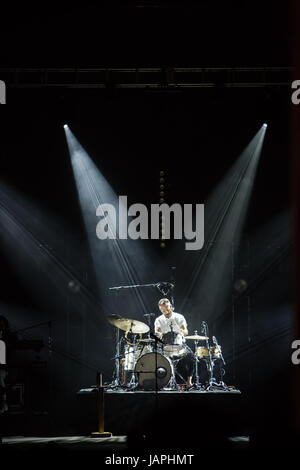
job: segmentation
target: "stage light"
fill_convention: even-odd
[[[63,126],[65,129],[69,127],[68,126],[67,124],[63,124],[65,125]]]
[[[245,279],[239,279],[235,281],[234,285],[234,289],[238,292],[242,293],[243,292],[247,289],[248,285]]]
[[[263,127],[267,128],[265,127],[269,126],[265,123],[263,125]]]

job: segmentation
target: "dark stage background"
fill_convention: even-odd
[[[144,321],[143,313],[153,312],[158,316],[157,301],[162,296],[156,288],[143,289],[143,306],[129,290],[114,295],[107,287],[129,283],[122,271],[116,271],[107,241],[99,241],[97,270],[102,288],[98,286],[78,199],[63,127],[66,123],[118,195],[128,195],[128,203],[158,203],[160,170],[165,172],[167,203],[204,203],[265,121],[268,125],[240,244],[234,239],[225,241],[223,250],[230,252],[230,286],[222,306],[208,314],[208,300],[197,296],[200,275],[187,298],[193,274],[208,246],[222,244],[223,240],[206,238],[202,252],[185,251],[181,243],[170,240],[161,249],[159,241],[127,242],[137,284],[171,280],[171,267],[176,267],[175,308],[186,316],[191,334],[205,320],[222,346],[226,367],[225,383],[241,390],[246,400],[245,415],[241,417],[244,432],[250,432],[260,426],[276,429],[290,421],[290,361],[292,334],[292,317],[290,199],[289,128],[290,89],[283,86],[228,88],[217,82],[214,88],[190,89],[122,90],[110,85],[106,89],[20,88],[8,83],[7,104],[0,114],[1,124],[1,288],[0,313],[9,319],[11,331],[18,331],[18,339],[43,339],[44,345],[40,352],[28,351],[15,353],[13,360],[24,365],[11,370],[10,381],[26,385],[25,401],[22,410],[30,418],[24,428],[30,433],[76,433],[78,404],[76,392],[81,388],[95,383],[98,369],[107,383],[112,380],[115,330],[105,318],[112,313]],[[129,6],[71,10],[19,12],[16,22],[9,11],[1,33],[9,45],[1,53],[1,66],[164,66],[289,66],[289,4],[271,6],[255,2],[232,2],[212,7],[209,2],[187,3],[184,9],[166,2],[163,8],[152,9],[144,2],[136,9],[133,2]],[[217,297],[223,285],[209,285],[209,299]],[[246,289],[241,291],[235,281],[246,280]]]

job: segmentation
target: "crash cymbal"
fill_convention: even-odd
[[[118,315],[112,314],[114,315],[109,315],[107,318],[110,324],[117,327],[122,330],[127,332],[131,332],[135,334],[142,333],[146,333],[150,330],[149,326],[144,323],[140,321],[135,320],[122,317]]]
[[[204,336],[194,335],[190,335],[192,336],[185,336],[185,339],[198,340],[204,340],[209,339],[208,337]]]

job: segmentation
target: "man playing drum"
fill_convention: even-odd
[[[183,315],[173,311],[173,307],[170,301],[166,298],[159,299],[158,305],[162,315],[156,318],[154,326],[155,328],[155,332],[159,338],[162,338],[166,345],[164,348],[164,354],[169,355],[167,351],[172,351],[172,345],[169,349],[168,344],[169,343],[177,346],[176,357],[180,357],[182,352],[182,359],[180,359],[180,363],[183,367],[186,375],[187,384],[187,388],[193,387],[192,380],[194,363],[193,365],[193,356],[186,352],[184,336],[188,335],[187,323]],[[168,341],[168,338],[174,336],[173,341]]]

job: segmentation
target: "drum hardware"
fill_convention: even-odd
[[[154,322],[153,317],[154,319],[155,315],[154,313],[147,313],[143,315],[145,318],[149,327],[149,331],[154,329]]]
[[[199,378],[198,365],[199,360],[197,356],[197,347],[199,339],[200,338],[206,338],[202,336],[200,336],[197,334],[197,330],[195,330],[195,334],[192,336],[187,336],[184,338],[189,339],[193,339],[194,341],[194,353],[193,353],[195,365],[195,382],[193,388],[195,388],[198,390],[202,390],[202,386],[201,386]]]
[[[134,342],[133,344],[130,340],[129,342],[128,335],[129,332],[130,334],[130,331],[126,331],[124,337],[126,341],[126,343],[133,346],[135,343],[135,339],[136,335],[134,333]],[[139,333],[139,337],[141,341],[142,338],[142,333]]]
[[[116,350],[115,357],[113,358],[115,361],[114,373],[113,377],[114,377],[112,382],[111,385],[112,388],[117,388],[121,387],[120,374],[120,360],[119,362],[121,356],[120,355],[120,345],[123,340],[123,338],[120,339],[119,334],[119,329],[117,329],[116,338]]]
[[[202,348],[205,350],[205,360],[209,374],[209,380],[208,384],[204,389],[207,391],[211,390],[214,386],[221,387],[225,390],[228,390],[228,388],[223,381],[219,382],[216,381],[213,375],[214,360],[222,358],[224,365],[225,363],[224,358],[223,358],[220,345],[217,342],[216,338],[213,336],[213,340],[214,346],[212,347],[209,346],[208,340],[206,340],[206,348]],[[208,327],[206,322],[202,322],[202,329],[205,335],[208,337]]]
[[[134,334],[134,341],[132,344],[135,348],[136,340],[136,334],[148,333],[149,327],[144,323],[139,321],[126,318],[120,316],[115,314],[111,314],[107,318],[110,324],[117,327],[116,349],[115,360],[114,378],[111,387],[116,388],[121,387],[120,374],[120,360],[119,362],[120,354],[120,345],[123,340],[123,338],[120,339],[119,331],[120,329],[126,332],[126,340],[128,332]],[[131,376],[128,386],[132,387],[135,383],[134,376],[134,371],[133,369]]]
[[[208,326],[206,322],[202,321],[201,325],[202,331],[207,338],[205,341],[206,343],[206,349],[208,353],[207,360],[205,361],[209,374],[209,380],[208,384],[205,388],[205,390],[209,390],[214,384],[215,386],[215,381],[213,377],[213,364],[211,350],[208,340],[209,337],[208,332]]]
[[[210,390],[214,387],[221,387],[225,390],[230,390],[223,381],[224,369],[220,369],[220,379],[218,383],[214,375],[215,360],[221,360],[224,366],[225,364],[221,348],[215,336],[212,337],[213,346],[209,345],[208,327],[205,321],[201,323],[202,335],[198,335],[197,330],[191,335],[185,337],[185,339],[194,341],[194,353],[186,344],[180,344],[178,338],[179,332],[174,331],[171,324],[171,331],[163,335],[162,339],[151,332],[151,328],[142,322],[117,315],[109,315],[108,320],[110,324],[117,327],[115,356],[111,359],[115,361],[114,377],[110,388],[124,388],[132,390],[139,387],[146,389],[159,390],[163,388],[170,390],[182,390],[176,380],[176,376],[185,381],[178,371],[179,360],[189,351],[194,355],[195,371],[194,387],[198,390]],[[200,360],[204,360],[209,374],[208,384],[204,386],[200,382],[198,365]],[[122,355],[120,349],[122,341],[126,342],[125,351]],[[153,314],[145,314],[149,323]],[[198,346],[198,341],[205,341],[205,346]],[[125,331],[125,336],[121,338],[119,330]],[[133,336],[133,342],[127,337],[130,332]],[[120,380],[120,364],[122,368],[122,380]],[[147,337],[143,338],[143,333],[148,333]],[[124,383],[128,377],[128,383]]]
[[[226,364],[224,358],[222,354],[222,350],[220,345],[219,345],[215,336],[212,337],[214,348],[212,349],[216,350],[216,355],[215,359],[221,359],[224,365]],[[207,389],[207,390],[211,388],[212,386],[221,387],[223,390],[230,391],[230,389],[222,380],[219,382],[217,382],[214,378],[212,382],[213,383],[211,383]],[[224,369],[223,368],[222,371],[222,377],[225,373]]]
[[[151,313],[149,314],[145,314],[146,319],[148,317],[149,327],[142,322],[137,321],[124,318],[118,315],[108,315],[108,321],[114,326],[125,331],[130,331],[133,333],[147,333],[150,331],[151,321],[151,316],[155,316],[155,314]],[[173,274],[172,281],[173,283],[160,282],[145,284],[140,284],[124,286],[119,286],[109,287],[109,290],[112,291],[118,292],[122,289],[126,289],[146,287],[155,287],[166,296],[167,296],[169,292],[174,290],[175,284],[174,273],[175,267],[172,267]],[[119,374],[119,360],[118,358],[120,354],[119,333],[118,331],[118,336],[116,344],[116,361],[114,374],[115,378],[114,383],[118,386],[120,385]],[[155,340],[155,350],[157,353],[157,342],[161,342],[161,340],[151,333],[148,335]],[[172,302],[174,305],[174,300],[172,295]]]
[[[216,349],[217,349],[219,353],[219,357],[221,358],[224,365],[226,364],[224,358],[222,354],[222,351],[220,345],[219,345],[215,336],[213,336],[212,339]]]
[[[176,360],[173,356],[171,359],[173,364],[174,370],[174,374],[175,378],[177,376],[185,383],[186,381],[178,371],[177,366],[178,368],[178,364],[181,358],[176,358]],[[185,386],[180,385],[176,383],[176,389],[185,389]]]
[[[158,344],[156,343],[161,343],[162,345],[164,344],[162,340],[157,336],[151,332],[150,333],[150,337],[154,339],[156,345]]]

